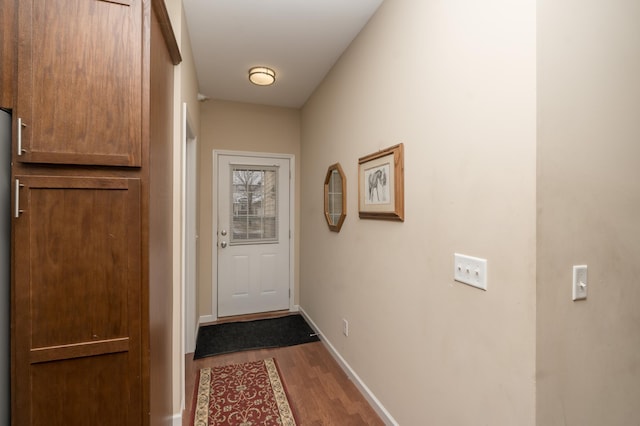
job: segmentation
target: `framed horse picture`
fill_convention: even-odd
[[[399,144],[380,151],[360,158],[358,170],[359,178],[359,217],[363,219],[376,219],[404,221],[404,151],[403,144]]]

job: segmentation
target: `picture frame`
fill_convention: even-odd
[[[375,219],[399,221],[404,221],[404,147],[401,143],[358,159],[358,176],[359,218],[364,219]]]
[[[324,182],[324,215],[330,230],[334,232],[340,232],[342,226],[346,217],[346,191],[347,187],[346,182],[346,176],[339,162],[329,166]]]

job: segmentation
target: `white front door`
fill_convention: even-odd
[[[289,309],[290,269],[290,229],[289,225],[290,195],[290,167],[288,158],[257,157],[219,154],[218,159],[217,263],[218,317]]]

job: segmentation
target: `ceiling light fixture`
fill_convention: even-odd
[[[265,67],[254,67],[249,70],[249,79],[253,84],[261,86],[267,86],[272,85],[275,81],[275,73],[272,69]]]

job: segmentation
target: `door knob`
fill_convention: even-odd
[[[222,237],[223,236],[226,236],[227,235],[227,231],[223,229],[221,232]]]
[[[225,241],[223,241],[220,243],[221,247],[222,248],[226,248],[227,246],[227,242]]]

